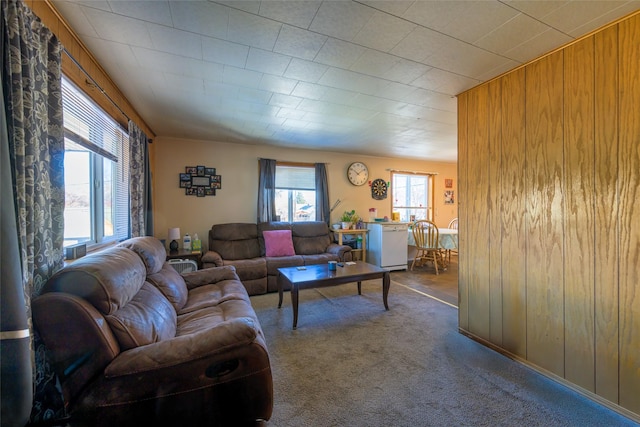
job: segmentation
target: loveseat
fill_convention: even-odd
[[[209,231],[208,250],[202,257],[202,267],[234,266],[240,279],[250,295],[262,294],[277,291],[277,282],[278,268],[327,263],[331,260],[340,261],[351,261],[351,246],[335,244],[332,232],[326,223],[319,221],[299,222],[230,223],[213,225]],[[274,256],[268,253],[264,235],[274,231],[284,231],[290,235],[292,251],[283,255],[282,252]]]
[[[34,325],[46,346],[52,365],[60,379],[66,406],[70,417],[69,425],[94,426],[160,425],[165,426],[238,426],[262,424],[271,417],[273,402],[273,390],[269,355],[262,330],[244,287],[240,282],[233,266],[205,269],[181,275],[167,263],[165,249],[160,241],[152,237],[139,237],[77,260],[59,271],[46,282],[40,296],[32,301]]]

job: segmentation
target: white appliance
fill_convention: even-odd
[[[380,222],[367,223],[369,234],[367,240],[368,244],[367,261],[382,268],[389,270],[406,270],[408,262],[408,223]]]
[[[193,260],[185,259],[172,259],[168,261],[168,262],[173,268],[181,274],[189,272],[197,271],[198,267],[197,263]]]

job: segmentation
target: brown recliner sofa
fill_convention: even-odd
[[[250,295],[264,294],[277,291],[277,268],[309,265],[326,263],[331,260],[343,262],[352,260],[351,246],[334,243],[333,234],[325,222],[317,221],[298,222],[230,223],[213,225],[209,231],[208,250],[202,257],[203,268],[218,266],[234,266],[240,279]],[[275,257],[267,257],[263,232],[271,230],[291,230],[292,239],[295,255]]]
[[[206,269],[180,275],[165,261],[166,253],[161,241],[151,237],[139,237],[77,260],[56,273],[45,285],[41,295],[32,301],[34,325],[45,344],[51,363],[60,379],[71,426],[126,426],[130,425],[197,426],[231,426],[254,425],[267,421],[272,414],[273,390],[269,355],[261,327],[244,288],[232,266]]]

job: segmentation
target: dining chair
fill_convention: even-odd
[[[449,223],[447,228],[452,229],[458,229],[458,217],[452,219]],[[447,262],[451,263],[450,262],[451,258],[451,254],[454,253],[457,255],[458,251],[455,249],[448,249],[446,250]]]
[[[458,229],[458,218],[456,217],[457,218],[453,218],[449,223],[447,228],[452,229]]]
[[[416,261],[419,265],[423,262],[433,261],[436,274],[439,275],[439,266],[444,266],[444,262],[442,250],[439,246],[439,232],[438,228],[433,222],[426,220],[418,220],[413,223],[412,227],[412,231],[417,251],[410,269],[412,272]]]

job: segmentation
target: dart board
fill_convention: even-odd
[[[373,199],[380,200],[386,199],[388,187],[386,182],[381,179],[375,179],[372,183],[371,187],[372,197]]]

